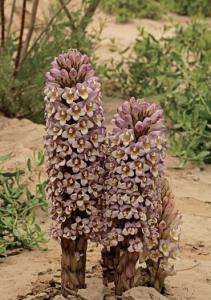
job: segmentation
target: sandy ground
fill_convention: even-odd
[[[171,157],[167,157],[166,164],[166,174],[171,184],[172,189],[175,195],[177,208],[183,213],[184,224],[183,224],[182,247],[181,259],[176,262],[177,275],[167,279],[167,283],[166,296],[161,299],[182,300],[211,300],[211,166],[206,166],[205,170],[201,171],[197,167],[188,166],[184,169],[179,169],[179,164],[177,160]],[[60,264],[60,248],[55,241],[50,240],[48,244],[48,252],[42,252],[37,250],[29,252],[25,251],[18,255],[14,256],[8,257],[4,263],[0,265],[0,300],[17,300],[19,295],[24,295],[49,281],[53,276],[59,272]],[[42,149],[42,138],[44,131],[44,126],[34,124],[27,120],[8,119],[0,116],[0,154],[5,154],[12,151],[15,155],[11,160],[7,162],[7,167],[12,168],[23,165],[28,157],[32,156],[34,150],[38,149]],[[94,21],[89,30],[99,27],[99,22],[107,18],[107,24],[102,33],[102,41],[97,51],[103,61],[110,60],[113,54],[109,53],[109,44],[111,38],[115,38],[120,47],[125,47],[131,45],[134,41],[138,33],[137,26],[142,26],[157,37],[161,36],[161,32],[164,25],[177,22],[184,24],[189,20],[187,18],[170,15],[160,22],[149,20],[136,20],[125,25],[116,24],[113,17],[107,17],[100,12],[96,16]],[[87,278],[88,288],[83,292],[83,296],[87,299],[101,299],[103,288],[101,281],[99,264],[100,254],[100,248],[90,244],[88,253]],[[110,121],[111,117],[121,100],[111,99],[105,99],[104,104],[108,127],[111,127]],[[159,299],[151,297],[147,289],[145,300],[150,299]],[[43,226],[47,228],[47,221]],[[41,216],[40,221],[45,221]]]
[[[166,164],[166,174],[171,184],[176,200],[176,204],[178,208],[183,214],[183,218],[184,222],[183,227],[181,259],[176,262],[177,275],[167,279],[166,299],[176,300],[207,300],[211,299],[211,192],[211,166],[206,166],[205,171],[200,171],[195,167],[189,166],[184,169],[179,169],[179,164],[177,160],[171,157],[167,157]],[[27,251],[15,256],[8,257],[4,263],[0,265],[0,272],[1,276],[0,285],[0,300],[16,300],[18,295],[24,295],[51,279],[54,273],[58,273],[60,266],[60,249],[58,244],[51,240],[48,244],[48,252],[43,252],[36,250],[31,252]],[[7,153],[12,151],[16,155],[11,160],[7,162],[7,167],[11,168],[17,165],[22,167],[27,157],[32,156],[34,149],[42,149],[42,138],[45,128],[41,125],[36,125],[27,120],[20,121],[15,119],[10,120],[1,116],[0,119],[0,153]],[[89,249],[88,256],[87,277],[88,289],[83,292],[87,299],[99,299],[103,289],[100,277],[100,269],[99,265],[100,253],[100,248],[91,243]],[[105,104],[105,112],[106,116],[110,116],[115,111],[118,101],[107,100]],[[43,227],[48,227],[46,222]]]

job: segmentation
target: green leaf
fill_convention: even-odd
[[[1,175],[5,177],[11,178],[14,177],[18,177],[16,176],[25,174],[24,170],[22,170],[18,169],[17,171],[13,172],[0,172],[0,176]]]
[[[14,227],[13,232],[14,236],[17,238],[19,238],[19,231],[15,228]]]
[[[39,225],[37,224],[33,225],[35,226],[35,229],[37,232],[41,232],[41,229]]]
[[[13,157],[13,153],[12,152],[10,153],[5,155],[1,155],[0,157],[0,161],[5,161],[12,158]]]
[[[29,157],[27,160],[27,167],[30,172],[32,171],[32,165],[31,160]]]
[[[37,151],[39,152],[35,153],[35,159],[37,166],[41,166],[44,162],[44,155],[42,151]]]

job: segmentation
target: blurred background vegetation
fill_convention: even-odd
[[[166,114],[169,137],[169,150],[184,162],[188,160],[195,161],[201,164],[205,162],[211,162],[211,93],[209,88],[211,77],[210,61],[211,33],[205,18],[211,16],[211,0],[83,0],[73,11],[69,5],[72,0],[51,0],[44,19],[40,24],[36,18],[39,5],[43,4],[38,0],[21,0],[21,10],[19,24],[16,30],[12,30],[15,9],[17,4],[15,0],[11,1],[10,9],[7,9],[7,0],[1,0],[1,10],[0,87],[0,112],[9,117],[26,118],[39,123],[43,123],[43,91],[44,75],[53,57],[63,50],[70,48],[76,48],[89,55],[99,74],[104,85],[110,85],[108,96],[117,95],[123,99],[129,96],[156,98],[160,103]],[[139,35],[134,44],[128,49],[119,49],[114,44],[112,50],[118,53],[119,60],[113,60],[110,64],[101,66],[95,54],[95,50],[100,40],[103,27],[99,26],[96,30],[88,31],[87,29],[97,11],[102,11],[114,15],[117,22],[129,22],[135,18],[162,19],[164,15],[173,13],[196,18],[187,26],[174,26],[174,28],[166,28],[160,40],[140,29]],[[30,9],[30,19],[26,27],[26,16]]]

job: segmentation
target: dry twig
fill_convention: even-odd
[[[13,0],[13,1],[10,14],[8,26],[7,31],[7,38],[8,38],[10,34],[11,28],[13,22],[14,12],[15,12],[16,0]]]
[[[36,19],[38,4],[39,4],[39,0],[34,0],[33,3],[31,16],[29,28],[26,38],[26,40],[23,46],[21,53],[21,60],[22,62],[22,57],[24,56],[28,49],[32,36],[34,29]]]
[[[5,40],[5,17],[4,4],[5,4],[4,0],[0,0],[0,4],[1,20],[1,48],[5,47],[4,46]]]
[[[25,24],[26,5],[26,1],[28,0],[23,0],[22,10],[21,23],[20,31],[19,40],[18,46],[16,59],[15,62],[14,76],[16,77],[17,76],[20,60],[21,53],[22,47],[23,35]]]

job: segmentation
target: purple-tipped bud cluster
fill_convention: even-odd
[[[82,235],[95,238],[101,226],[99,216],[99,201],[102,193],[104,169],[102,167],[102,161],[104,158],[105,146],[104,142],[106,133],[104,122],[103,112],[101,104],[101,86],[98,79],[95,75],[92,67],[89,62],[89,58],[75,50],[69,50],[69,51],[56,57],[51,65],[51,69],[46,75],[45,100],[46,134],[45,135],[45,149],[47,160],[47,171],[49,179],[47,190],[51,205],[50,211],[53,221],[51,232],[53,236],[58,239],[62,237],[73,240]]]
[[[102,238],[102,243],[108,248],[119,245],[123,249],[133,252],[140,252],[147,253],[158,244],[159,237],[158,218],[158,204],[159,196],[156,190],[156,180],[163,174],[163,162],[165,154],[165,149],[164,124],[163,113],[156,104],[151,104],[131,97],[130,101],[124,102],[122,106],[118,108],[117,113],[114,118],[115,127],[109,137],[109,145],[107,153],[106,164],[107,178],[105,184],[104,220],[106,220],[105,229],[105,234]]]

